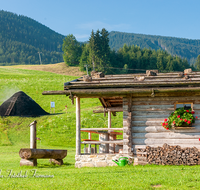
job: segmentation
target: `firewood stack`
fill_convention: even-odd
[[[180,146],[176,145],[177,146],[172,146],[165,144],[164,143],[163,147],[152,147],[148,146],[144,149],[139,149],[138,148],[137,153],[141,154],[142,152],[143,161],[145,156],[146,157],[146,161],[148,164],[165,165],[200,165],[200,153],[196,147],[188,148],[181,148]]]

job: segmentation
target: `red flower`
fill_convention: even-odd
[[[167,122],[167,119],[164,119],[164,122]]]
[[[173,121],[173,124],[175,124],[175,121]]]
[[[187,122],[187,119],[184,119],[184,122]]]
[[[189,112],[189,110],[186,110],[186,112]]]
[[[198,118],[196,115],[196,120]]]
[[[166,123],[162,123],[162,126],[166,125],[164,124]]]
[[[195,112],[193,111],[190,113],[195,114]]]
[[[180,120],[182,121],[184,119],[181,118]]]
[[[167,127],[168,124],[169,123],[165,123]]]
[[[166,130],[169,130],[169,128],[166,128]]]
[[[200,142],[200,137],[199,140]]]
[[[178,115],[177,118],[180,118],[180,115]]]
[[[190,121],[186,122],[189,124],[192,122]]]

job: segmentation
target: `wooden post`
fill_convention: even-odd
[[[33,121],[30,125],[30,149],[35,149],[37,148],[36,141],[36,127],[37,121]],[[37,166],[37,159],[35,158],[28,159],[24,159],[22,158],[20,162],[20,166],[25,166],[23,165],[30,166]]]
[[[112,111],[108,110],[108,128],[111,128],[111,112]]]
[[[107,133],[101,133],[103,134],[99,134],[99,140],[100,142],[101,140],[102,144],[99,145],[99,153],[108,153],[109,151],[109,144],[104,144],[103,145],[103,141],[108,141],[109,140],[109,136],[108,138],[109,134]]]
[[[91,153],[91,144],[88,144],[88,153]],[[88,139],[92,140],[91,139],[91,132],[89,132],[88,135]]]
[[[132,108],[131,110],[132,106],[132,96],[128,96],[127,98],[123,98],[123,104],[126,105],[126,104],[129,106],[122,106],[124,107],[123,114],[123,153],[125,153],[131,155],[132,155]]]
[[[109,144],[109,153],[114,154],[115,152],[115,144]],[[109,135],[109,141],[112,141],[116,139],[116,135]]]
[[[111,128],[111,110],[108,110],[108,128]],[[115,144],[109,144],[109,153],[114,153],[115,148]],[[113,138],[110,134],[109,136],[109,141],[112,140],[113,140]],[[108,133],[112,131],[110,130],[108,130]]]
[[[35,121],[31,123],[30,126],[30,148],[32,149],[36,149],[37,148],[36,141],[36,127],[37,121]]]
[[[81,137],[80,133],[80,129],[81,125],[80,120],[81,122],[80,117],[80,98],[78,97],[76,97],[76,155],[80,155],[81,153],[81,140],[80,135]]]

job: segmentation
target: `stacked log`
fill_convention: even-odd
[[[172,146],[165,144],[164,143],[163,147],[152,147],[148,146],[144,149],[138,149],[137,152],[137,156],[142,156],[143,160],[145,159],[145,160],[148,164],[165,165],[200,165],[200,153],[196,147],[188,148],[181,148],[180,146],[176,145],[177,146]]]

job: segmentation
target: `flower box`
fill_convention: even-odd
[[[183,130],[189,129],[193,129],[196,127],[192,127],[192,123],[188,125],[185,123],[184,122],[181,126],[177,126],[173,124],[172,127],[172,129]]]
[[[187,129],[185,128],[191,129],[192,125],[195,121],[195,118],[193,114],[195,113],[194,111],[190,109],[178,108],[173,112],[172,112],[168,119],[164,119],[164,123],[163,121],[161,124],[165,129],[169,130],[170,128],[179,129]]]

